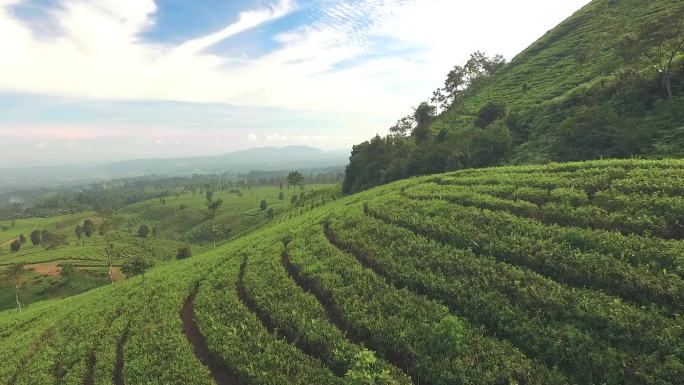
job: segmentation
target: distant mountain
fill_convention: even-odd
[[[344,150],[327,151],[307,146],[287,146],[285,147],[259,147],[217,155],[196,157],[141,159],[84,165],[6,169],[0,169],[0,188],[23,187],[29,185],[82,182],[86,181],[156,174],[172,176],[199,173],[229,172],[242,173],[253,171],[274,171],[294,169],[314,170],[335,167],[342,167],[348,162],[349,152]]]

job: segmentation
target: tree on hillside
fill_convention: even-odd
[[[95,226],[92,220],[90,219],[85,219],[83,225],[83,231],[87,238],[89,238],[94,234],[95,230]]]
[[[153,266],[154,262],[138,257],[135,258],[124,263],[121,268],[122,273],[126,276],[127,279],[139,275],[143,275],[143,283],[144,281],[144,275],[147,270]]]
[[[105,240],[105,247],[108,263],[108,268],[110,283],[114,283],[113,270],[113,259],[114,253],[112,240],[113,240],[115,232],[121,222],[114,210],[106,210],[99,214],[102,219],[102,223],[100,224],[98,232]]]
[[[651,64],[653,69],[660,78],[661,84],[670,99],[674,97],[671,84],[677,57],[684,53],[684,5],[679,5],[676,9],[664,14],[654,21],[646,23],[639,32],[639,40],[644,46],[643,52],[646,58]]]
[[[414,120],[416,124],[411,135],[416,138],[417,141],[426,141],[430,136],[430,125],[435,117],[436,108],[426,102],[422,102],[414,111]]]
[[[25,234],[20,234],[19,237],[20,244],[22,244],[22,245],[28,242],[27,241],[27,240],[25,236],[23,235]]]
[[[84,230],[82,225],[81,227],[80,223],[78,226],[77,224],[74,231],[78,241],[81,241],[82,237],[83,239]]]
[[[146,225],[144,224],[140,226],[137,232],[138,237],[143,238],[147,238],[149,234],[149,227]]]
[[[191,248],[188,246],[183,246],[178,249],[176,257],[178,259],[186,259],[190,257],[191,257],[192,253],[191,252]]]
[[[210,190],[207,190],[205,196],[205,197],[207,204],[208,205],[212,202],[214,193]]]
[[[9,266],[6,271],[6,274],[9,280],[11,281],[15,288],[15,299],[18,309],[21,314],[22,310],[22,305],[19,299],[19,291],[21,287],[21,281],[24,271],[24,265],[23,261],[18,263],[15,263]]]
[[[300,186],[303,188],[304,177],[303,174],[298,171],[293,171],[288,174],[287,178],[288,186]]]
[[[398,120],[393,126],[389,128],[390,135],[394,135],[394,136],[402,138],[407,137],[409,133],[414,129],[415,119],[413,115],[408,115]]]
[[[446,109],[453,104],[457,103],[467,90],[477,88],[483,79],[499,71],[506,64],[506,60],[500,54],[490,58],[480,51],[476,51],[470,55],[470,59],[462,66],[455,66],[449,73],[445,82],[444,87],[437,89],[433,94],[431,101],[434,104]]]
[[[267,209],[268,207],[268,203],[265,199],[262,199],[261,203],[260,201],[260,208],[262,211]]]
[[[42,236],[41,245],[47,249],[51,250],[56,248],[67,243],[67,236],[59,233],[54,233],[44,230],[41,236]]]
[[[496,102],[488,102],[485,106],[481,108],[474,123],[477,127],[484,128],[488,127],[493,122],[506,116],[506,108],[504,104]]]
[[[11,251],[16,252],[18,252],[19,251],[21,247],[21,243],[19,239],[16,239],[11,242],[10,247]]]
[[[224,202],[220,199],[212,200],[207,202],[207,217],[211,222],[211,228],[212,232],[211,236],[213,244],[213,248],[217,247],[216,246],[216,240],[218,236],[216,229],[215,222],[217,212],[222,206]]]
[[[35,230],[31,232],[30,237],[31,243],[35,246],[40,245],[41,241],[41,231],[39,230]]]

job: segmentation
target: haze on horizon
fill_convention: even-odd
[[[451,0],[360,0],[356,1],[272,0],[227,1],[133,0],[0,0],[0,35],[12,38],[0,39],[0,166],[19,167],[139,158],[210,155],[258,146],[308,145],[326,149],[344,149],[382,132],[443,84],[444,76],[454,65],[463,63],[474,50],[502,54],[509,60],[544,33],[590,1],[586,0],[457,1]]]

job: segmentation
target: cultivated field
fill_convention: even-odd
[[[12,310],[0,314],[0,383],[28,384],[506,384],[677,384],[684,378],[684,280],[684,161],[650,161],[625,160],[468,170],[407,180],[343,198],[286,218],[192,258],[159,266],[145,275],[63,300],[35,304],[22,314]]]

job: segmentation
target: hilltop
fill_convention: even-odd
[[[346,175],[345,192],[353,192],[401,178],[473,167],[483,167],[507,164],[542,164],[551,161],[572,161],[605,158],[663,158],[684,156],[684,5],[678,0],[641,1],[637,0],[594,0],[540,38],[508,63],[501,57],[489,57],[479,52],[474,53],[467,63],[455,67],[447,76],[444,86],[437,89],[429,103],[423,103],[392,127],[388,136],[373,138],[354,147]]]
[[[679,221],[684,214],[684,162],[625,160],[466,170],[405,180],[330,202],[297,216],[287,218],[187,260],[162,265],[141,276],[66,299],[35,304],[20,314],[15,310],[0,313],[0,382],[12,384],[420,384],[672,384],[680,382],[684,368],[684,320],[681,316],[684,305],[684,229]]]

